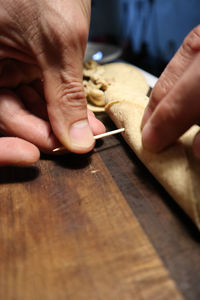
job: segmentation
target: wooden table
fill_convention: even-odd
[[[0,300],[88,300],[165,299],[200,299],[200,234],[192,223],[183,212],[167,194],[140,162],[120,136],[113,136],[98,142],[94,151],[88,155],[79,156],[70,154],[58,157],[43,156],[36,165],[24,168],[12,167],[4,167],[0,169],[0,179],[1,183],[0,198]],[[100,116],[109,129],[113,129],[113,125],[105,116]]]

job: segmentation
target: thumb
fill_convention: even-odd
[[[48,14],[42,24],[42,29],[39,35],[39,50],[35,48],[38,42],[33,45],[34,51],[36,53],[38,62],[43,75],[45,98],[47,102],[47,107],[49,119],[54,133],[60,142],[70,151],[77,153],[84,153],[88,152],[93,148],[95,143],[92,132],[89,126],[87,115],[87,105],[82,83],[82,70],[84,54],[88,36],[89,26],[89,1],[74,1],[72,6],[72,1],[59,1],[57,13],[52,15]]]
[[[77,153],[85,153],[90,151],[94,146],[94,140],[92,132],[89,125],[87,114],[87,104],[82,84],[82,62],[77,65],[77,62],[71,65],[67,65],[64,70],[55,68],[55,67],[47,69],[44,74],[44,86],[48,112],[49,117],[52,128],[55,134],[59,140],[69,151]]]

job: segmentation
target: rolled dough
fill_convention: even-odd
[[[95,67],[95,76],[99,75],[103,81],[107,83],[107,87],[102,92],[102,98],[105,102],[105,109],[118,128],[125,127],[125,132],[121,134],[139,158],[173,198],[191,218],[200,230],[200,163],[194,156],[192,150],[192,142],[195,135],[199,130],[199,126],[194,126],[189,130],[179,139],[177,143],[171,146],[159,153],[155,154],[147,151],[142,147],[140,126],[143,114],[148,101],[147,92],[148,86],[142,74],[137,70],[133,70],[132,67],[121,63],[105,65],[102,67]],[[98,107],[98,100],[93,102]],[[89,76],[91,81],[92,75]],[[94,84],[96,82],[92,79]]]

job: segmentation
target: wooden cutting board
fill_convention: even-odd
[[[0,169],[0,293],[0,300],[47,300],[124,299],[197,299],[200,294],[199,279],[200,267],[199,235],[185,215],[175,206],[170,206],[163,201],[170,202],[169,197],[152,178],[148,172],[140,163],[121,138],[111,137],[106,140],[98,143],[95,151],[88,155],[79,156],[75,155],[67,155],[55,158],[49,157],[44,157],[34,166],[25,168],[7,167]],[[179,211],[180,217],[172,211]]]
[[[1,184],[0,218],[0,235],[1,239],[0,254],[0,284],[0,299],[24,299],[28,300],[45,299],[76,299],[181,299],[181,296],[175,284],[137,220],[98,154],[86,157],[69,156],[57,161],[43,160],[36,165],[36,169],[31,168],[13,169],[7,168],[3,169],[9,179],[9,172],[13,172],[10,177],[13,182]],[[18,182],[18,171],[21,177],[21,182]]]

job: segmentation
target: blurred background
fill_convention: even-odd
[[[196,25],[200,24],[200,0],[92,0],[92,9],[91,26],[89,40],[91,42],[115,45],[120,52],[118,50],[118,56],[123,59],[157,76],[159,76],[163,69],[174,54],[182,42],[184,38]]]

